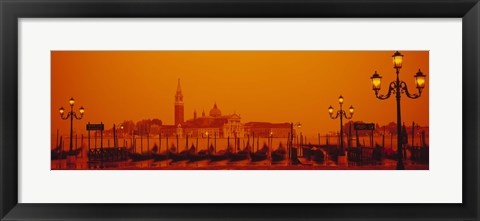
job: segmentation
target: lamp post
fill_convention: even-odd
[[[402,68],[403,60],[403,55],[397,51],[392,55],[394,67],[396,71],[396,78],[394,81],[390,82],[388,92],[386,95],[379,95],[379,91],[381,87],[381,81],[382,77],[375,71],[371,78],[372,82],[373,89],[375,93],[376,98],[383,100],[388,99],[394,92],[396,98],[397,120],[397,153],[398,157],[396,169],[399,170],[403,170],[404,168],[402,152],[401,125],[401,110],[400,106],[401,94],[404,93],[406,94],[408,98],[415,99],[419,98],[425,86],[425,81],[426,75],[423,74],[419,68],[418,72],[414,76],[416,84],[416,88],[418,89],[418,94],[412,94],[408,91],[407,84],[399,78],[400,69]]]
[[[290,125],[291,126],[290,130],[291,128],[290,137],[291,135],[290,140],[290,147],[288,152],[288,156],[289,158],[288,162],[291,163],[293,143],[294,141],[294,127],[301,128],[302,126],[303,125],[299,122],[295,123],[291,122]]]
[[[70,119],[70,140],[69,151],[69,155],[74,155],[73,150],[73,144],[72,140],[73,136],[73,120],[75,119],[79,120],[82,119],[85,111],[85,110],[82,105],[79,110],[80,116],[79,118],[76,113],[73,109],[75,102],[76,101],[72,98],[70,98],[69,103],[71,108],[67,115],[65,117],[65,110],[62,106],[59,110],[60,115],[62,120],[66,120]]]
[[[273,133],[274,132],[270,131],[269,136],[269,144],[270,148],[273,148]]]
[[[354,110],[353,106],[350,106],[349,109],[349,115],[347,115],[346,111],[343,110],[343,104],[344,100],[343,96],[340,95],[338,99],[340,105],[340,109],[337,111],[335,116],[333,116],[334,109],[333,108],[331,105],[329,106],[328,111],[331,119],[338,119],[336,118],[340,117],[340,156],[344,156],[345,155],[343,147],[343,117],[345,117],[347,119],[352,119],[354,111]]]
[[[416,128],[418,131],[419,125],[414,122],[412,122],[412,148],[414,148],[415,131]]]
[[[268,155],[269,159],[271,157],[271,153],[273,149],[273,133],[274,132],[270,131],[269,136],[269,144]]]
[[[118,128],[117,128],[115,124],[114,124],[113,128],[114,134],[114,147],[117,148],[118,148],[119,144],[118,146],[118,132],[119,128],[118,130],[119,127],[122,133],[122,136],[124,140],[124,145],[125,143],[125,139],[123,134],[123,130],[124,128],[123,124],[120,124]]]
[[[122,123],[120,126],[120,128],[122,133],[123,143],[123,147],[125,147],[125,140],[124,127]],[[117,146],[118,144],[118,138],[117,140]]]
[[[209,135],[208,130],[205,134],[207,138],[207,150],[209,150],[210,152],[209,139]]]

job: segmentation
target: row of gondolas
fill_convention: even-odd
[[[247,160],[253,162],[259,162],[267,160],[273,163],[283,161],[287,159],[287,149],[280,143],[277,149],[271,151],[268,145],[264,144],[262,148],[257,148],[257,151],[252,151],[252,147],[247,144],[245,148],[241,149],[228,148],[217,152],[212,145],[209,149],[198,150],[193,144],[190,148],[180,151],[173,145],[169,150],[159,151],[159,147],[155,145],[150,151],[142,153],[135,151],[135,148],[101,148],[89,149],[87,154],[89,162],[99,161],[110,162],[114,162],[130,160],[134,162],[152,160],[156,162],[165,161],[172,163],[185,161],[190,162],[207,161],[212,162],[227,161],[234,162]],[[323,162],[324,158],[323,152],[314,148],[303,148],[303,156],[310,160],[318,162]],[[63,151],[59,146],[51,151],[51,160],[65,160],[68,154],[79,155],[83,148],[75,149],[73,152]]]
[[[273,162],[279,162],[285,160],[287,153],[285,148],[280,144],[278,148],[270,152],[268,146],[266,145],[256,151],[251,151],[251,148],[248,144],[243,150],[232,150],[232,148],[227,148],[226,150],[214,151],[214,147],[212,146],[207,150],[201,150],[197,151],[195,146],[192,145],[189,149],[178,152],[173,145],[168,151],[159,152],[157,147],[155,145],[150,153],[143,153],[129,152],[128,155],[132,161],[143,161],[147,160],[162,161],[171,160],[171,162],[182,162],[180,161],[195,162],[205,160],[212,162],[225,161],[232,161],[232,162],[245,160],[249,160],[253,162],[258,162],[270,159]]]

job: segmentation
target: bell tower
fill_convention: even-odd
[[[178,79],[177,90],[176,89],[175,100],[175,114],[174,118],[175,126],[177,126],[184,123],[184,109],[183,96],[180,84],[180,79]]]

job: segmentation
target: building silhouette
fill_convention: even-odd
[[[178,79],[177,89],[176,92],[175,97],[174,116],[174,125],[178,125],[176,126],[183,124],[184,120],[184,107],[183,96],[180,84],[180,79]]]
[[[222,112],[215,101],[207,116],[204,109],[201,116],[197,116],[197,111],[194,110],[192,119],[184,120],[184,105],[183,96],[180,83],[180,79],[178,79],[177,89],[175,94],[174,115],[174,125],[162,125],[161,130],[162,136],[175,137],[181,138],[188,135],[190,137],[199,137],[203,138],[207,137],[214,138],[241,138],[254,135],[267,137],[271,134],[275,137],[287,137],[290,130],[290,124],[288,123],[251,122],[244,124],[241,121],[241,116],[236,113],[223,115]]]
[[[249,122],[244,124],[245,133],[250,135],[254,135],[260,137],[268,137],[270,136],[278,138],[279,137],[288,137],[290,132],[291,132],[291,127],[290,123],[280,123],[260,122]]]
[[[221,111],[215,103],[210,111],[208,116],[206,116],[204,110],[201,117],[196,117],[196,111],[194,111],[193,119],[188,120],[182,125],[185,134],[194,137],[203,137],[207,136],[221,138],[235,138],[235,137],[239,138],[244,137],[244,126],[241,122],[241,117],[237,113],[226,115],[222,115]]]

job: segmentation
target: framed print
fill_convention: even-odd
[[[1,106],[1,220],[54,219],[270,219],[308,219],[331,220],[385,219],[398,220],[429,219],[478,220],[478,99],[479,1],[378,1],[374,2],[350,1],[196,1],[47,1],[2,1]]]
[[[370,64],[392,56],[390,51],[238,51],[51,51],[51,170],[337,170],[392,170],[398,167],[409,170],[429,170],[429,89],[425,72],[428,73],[428,51],[413,51],[395,52],[394,56],[410,58],[415,64],[399,66],[394,70],[416,73],[417,82],[411,95],[405,83],[398,83],[398,94],[404,89],[407,98],[419,100],[413,106],[410,100],[405,100],[403,113],[399,112],[401,118],[417,120],[408,126],[391,122],[392,114],[388,112],[371,117],[368,111],[357,117],[354,110],[367,107],[386,110],[393,105],[381,101],[378,107],[371,107],[376,92],[378,99],[385,100],[392,95],[392,87],[384,97],[375,89],[356,97],[356,106],[343,104],[348,95],[360,93],[363,85],[354,83],[362,80],[359,72],[369,73]],[[312,102],[311,94],[326,94],[339,89],[318,82],[342,81],[338,76],[349,80],[338,98],[338,111],[324,103],[329,117],[325,120],[318,116],[322,101]],[[332,67],[340,66],[346,60],[359,60],[347,69],[336,72]],[[204,107],[203,102],[214,99],[211,109],[198,109],[192,107]],[[80,97],[85,104],[78,109],[74,97]],[[66,110],[62,105],[66,95],[71,94]],[[150,113],[134,113],[139,109],[152,109]],[[109,78],[107,82],[97,79],[100,74]],[[330,129],[339,122],[341,125],[337,132]],[[230,109],[237,107],[232,113],[226,113],[222,106]],[[113,88],[113,93],[104,92],[104,88]],[[398,142],[402,142],[403,148],[397,149]],[[136,71],[136,77],[131,78],[132,70]],[[175,96],[166,96],[169,89]],[[382,78],[376,71],[372,76]],[[173,104],[167,112],[168,101]],[[87,115],[85,109],[91,109],[92,113]],[[122,119],[123,116],[141,120]],[[275,116],[269,118],[270,112],[275,112]],[[331,72],[326,76],[317,73]],[[145,97],[142,105],[139,97]],[[263,101],[263,106],[254,100]],[[158,116],[151,119],[147,115]],[[373,124],[368,119],[376,119]]]

